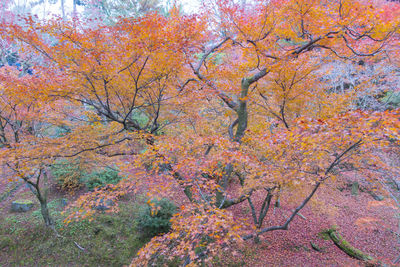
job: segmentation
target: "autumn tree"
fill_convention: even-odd
[[[171,260],[176,257],[187,263],[191,261],[200,262],[242,238],[247,240],[273,230],[286,230],[299,212],[313,197],[322,184],[328,184],[341,179],[340,173],[350,171],[361,171],[367,177],[370,186],[380,186],[375,174],[372,170],[386,167],[373,152],[398,142],[398,114],[394,112],[370,112],[359,110],[355,104],[358,92],[368,89],[367,82],[359,83],[354,90],[336,92],[320,77],[329,74],[332,62],[362,60],[368,62],[390,60],[384,53],[388,48],[398,44],[395,37],[398,32],[399,15],[394,11],[394,20],[387,21],[377,6],[364,4],[356,1],[271,1],[267,3],[258,0],[249,10],[227,0],[209,3],[208,15],[214,10],[218,11],[215,19],[209,18],[211,24],[222,36],[214,35],[199,56],[187,52],[188,62],[203,91],[196,102],[198,113],[203,113],[189,126],[175,129],[177,138],[173,143],[168,136],[159,144],[159,154],[168,156],[173,176],[177,179],[184,179],[188,197],[208,208],[194,214],[189,207],[185,217],[185,210],[175,219],[172,233],[155,239],[146,246],[133,264],[142,264],[155,261],[161,255]],[[219,217],[218,228],[208,219],[232,206],[245,201],[248,203],[255,228],[254,233],[238,235],[237,228],[230,225],[231,219]],[[279,225],[268,225],[267,221],[272,205],[279,206],[282,196],[291,201],[285,205],[294,206],[291,215]],[[194,216],[190,229],[182,225],[182,217],[188,220]],[[264,200],[256,205],[255,200],[261,196]],[[201,95],[206,102],[200,105]],[[229,242],[220,236],[229,236]]]
[[[122,194],[146,185],[150,194],[169,195],[178,192],[186,197],[180,212],[173,217],[171,233],[153,238],[140,252],[132,264],[138,266],[176,259],[184,265],[208,262],[227,249],[234,250],[245,241],[271,231],[286,230],[304,206],[308,204],[322,185],[334,184],[342,179],[341,172],[358,171],[364,174],[369,186],[380,186],[380,181],[373,171],[378,168],[388,168],[375,154],[377,149],[384,149],[399,142],[399,126],[398,111],[381,111],[361,110],[356,104],[360,92],[367,91],[370,81],[363,81],[351,88],[336,91],[325,78],[332,70],[333,63],[362,60],[368,64],[390,60],[389,54],[398,53],[399,14],[395,12],[389,21],[381,6],[348,0],[328,1],[254,1],[246,6],[228,0],[206,2],[202,13],[191,16],[181,16],[174,8],[168,18],[154,13],[138,18],[122,19],[114,25],[90,27],[89,23],[76,19],[71,22],[55,19],[42,23],[30,17],[25,20],[25,27],[10,23],[1,28],[1,34],[18,42],[25,53],[34,53],[45,62],[34,69],[35,75],[19,77],[9,72],[2,73],[2,88],[14,102],[28,95],[40,116],[30,110],[24,113],[34,120],[40,119],[53,126],[68,125],[71,130],[58,137],[50,137],[43,133],[31,135],[30,130],[21,131],[22,141],[18,142],[13,138],[2,148],[0,158],[23,178],[35,171],[42,176],[54,159],[83,156],[93,160],[117,164],[129,177],[118,185],[83,196],[73,206],[68,220],[92,215],[94,207],[101,197],[116,200]],[[279,225],[270,225],[271,207],[283,205],[293,208],[290,216]],[[250,215],[239,220],[232,215],[231,206],[248,203]],[[14,133],[10,123],[8,134]]]
[[[35,96],[29,95],[20,95],[6,86],[7,80],[2,79],[1,96],[0,129],[0,142],[2,163],[2,167],[5,167],[14,174],[15,179],[21,179],[27,183],[30,187],[40,203],[43,217],[45,224],[49,226],[53,223],[47,207],[47,191],[48,185],[47,180],[48,176],[44,168],[45,161],[40,160],[40,156],[37,154],[32,157],[38,156],[37,161],[33,160],[28,163],[21,152],[32,149],[37,145],[40,146],[43,140],[40,136],[45,120],[43,114],[43,109],[39,111],[41,104]],[[20,73],[13,67],[6,66],[0,70],[1,76],[5,74],[9,77],[18,77]]]
[[[4,136],[9,135],[18,136],[18,138],[6,138],[1,153],[3,162],[29,184],[32,171],[38,171],[38,177],[44,175],[55,159],[82,157],[98,162],[113,163],[113,157],[138,153],[136,147],[142,143],[153,144],[155,137],[167,126],[180,118],[188,91],[183,90],[186,85],[183,81],[187,75],[180,62],[184,61],[184,54],[174,52],[183,50],[183,46],[196,40],[195,34],[203,25],[195,25],[196,18],[189,17],[178,22],[175,14],[169,18],[154,14],[152,16],[130,20],[125,20],[114,26],[100,26],[94,30],[81,21],[67,22],[61,19],[54,19],[43,25],[32,17],[26,18],[23,23],[11,23],[2,29],[3,36],[19,44],[27,55],[35,55],[42,62],[34,67],[34,75],[18,76],[6,69],[2,73],[2,87],[4,97],[8,96],[2,105],[7,113],[7,106],[13,107],[20,102],[29,101],[29,107],[22,112],[30,118],[13,114],[6,113],[3,119],[7,121],[11,115],[18,125],[22,123],[28,127],[31,119],[49,127],[66,127],[70,130],[59,136],[49,136],[47,132],[40,131],[30,138],[32,132],[10,123],[4,129]],[[39,191],[40,183],[39,178],[35,185]],[[143,31],[144,28],[153,29],[149,32]],[[19,132],[15,133],[15,126]]]

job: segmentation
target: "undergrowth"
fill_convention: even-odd
[[[115,214],[99,213],[93,221],[85,220],[71,223],[66,226],[62,224],[65,215],[61,215],[60,199],[51,203],[52,215],[55,220],[57,229],[61,237],[56,237],[55,233],[44,226],[38,211],[21,214],[12,214],[0,221],[0,262],[6,266],[121,266],[129,264],[138,251],[148,240],[140,237],[135,224],[136,205],[125,203],[120,203],[121,213]],[[74,242],[85,249],[85,251],[78,248]]]

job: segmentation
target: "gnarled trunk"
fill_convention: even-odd
[[[50,214],[47,203],[47,198],[38,198],[41,206],[41,212],[45,225],[49,227],[53,226],[54,222],[50,215]]]
[[[34,183],[31,179],[31,177],[26,177],[22,179],[28,184],[30,189],[39,201],[41,210],[42,217],[46,226],[51,228],[54,224],[54,222],[50,215],[50,213],[48,207],[47,197],[48,189],[45,187],[46,188],[41,188],[41,183],[40,179],[43,174],[44,180],[42,186],[45,186],[46,186],[47,182],[47,174],[45,170],[41,169],[40,170]]]

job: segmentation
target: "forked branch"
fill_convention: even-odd
[[[286,220],[284,224],[276,226],[273,226],[262,229],[254,234],[250,234],[242,237],[245,241],[246,240],[259,236],[259,235],[270,231],[279,230],[288,230],[289,225],[300,211],[310,200],[314,195],[322,183],[329,177],[328,174],[332,171],[334,167],[338,165],[346,154],[360,146],[362,143],[361,139],[350,146],[337,156],[335,158],[331,164],[328,167],[325,172],[323,177],[318,181],[317,181],[312,190],[309,194],[301,203],[292,213],[290,217]]]

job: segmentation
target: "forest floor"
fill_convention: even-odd
[[[62,220],[66,217],[62,213],[64,201],[70,202],[75,200],[80,194],[65,194],[54,188],[49,193],[49,208],[57,230],[60,236],[56,236],[53,231],[45,227],[39,209],[40,205],[26,185],[22,185],[0,203],[0,267],[17,266],[124,266],[129,264],[138,251],[148,240],[140,237],[135,227],[135,215],[139,206],[128,198],[121,200],[120,207],[120,212],[117,216],[107,213],[99,213],[93,221],[85,220],[64,225]],[[34,204],[33,210],[23,213],[11,212],[11,202],[17,200],[32,200]],[[2,184],[0,188],[0,196],[9,190],[11,186]]]
[[[342,236],[355,247],[390,266],[400,253],[399,233],[399,210],[393,201],[387,196],[381,201],[375,200],[369,193],[361,192],[357,195],[351,195],[351,188],[346,187],[342,191],[325,185],[317,194],[315,200],[304,208],[291,224],[288,230],[271,232],[261,235],[259,244],[249,239],[242,252],[243,259],[238,260],[237,256],[227,255],[223,265],[231,266],[365,266],[365,263],[350,257],[337,247],[331,240],[327,240],[321,232],[335,225]],[[92,222],[80,222],[66,226],[62,225],[61,207],[54,204],[54,200],[63,198],[73,201],[79,194],[72,195],[63,193],[53,188],[50,197],[60,232],[66,239],[57,238],[43,226],[38,210],[39,206],[33,195],[26,186],[22,185],[0,201],[0,266],[122,266],[128,264],[145,242],[138,237],[133,222],[137,207],[130,198],[122,199],[121,213],[116,216],[111,214],[101,214]],[[283,199],[281,207],[270,211],[269,216],[273,219],[266,219],[264,226],[282,224],[294,207],[286,207]],[[17,199],[31,199],[35,204],[33,210],[26,213],[13,213],[10,209],[12,201]],[[247,203],[243,202],[232,209],[234,216],[251,218]],[[0,196],[7,192],[17,184],[0,184]],[[74,242],[87,249],[89,252],[81,251]],[[319,247],[320,251],[313,250],[311,242]]]
[[[350,190],[346,190],[334,192],[332,188],[324,187],[317,195],[317,200],[301,210],[301,216],[296,216],[286,231],[273,231],[260,236],[260,243],[251,242],[245,252],[246,258],[246,266],[359,266],[365,266],[365,262],[352,258],[339,249],[323,232],[333,226],[337,227],[338,231],[350,244],[378,260],[390,266],[400,253],[400,246],[398,234],[399,219],[398,217],[399,211],[391,199],[387,198],[381,201],[374,200],[369,193],[361,193],[357,196],[352,195]],[[290,208],[284,206],[275,210],[275,214],[269,215],[274,219],[266,220],[269,224],[263,226],[282,225],[295,207]],[[236,208],[235,213],[239,215],[249,211],[245,204]],[[311,242],[319,247],[320,251],[313,249]]]

